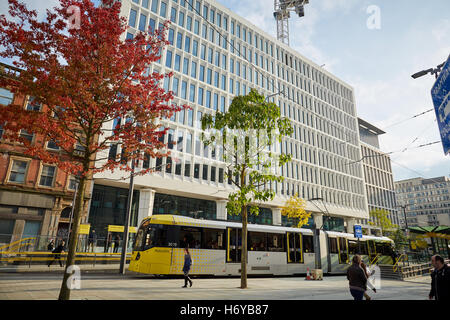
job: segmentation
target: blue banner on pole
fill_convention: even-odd
[[[444,152],[447,155],[450,151],[450,55],[432,88],[431,93],[436,114],[438,124],[441,136]]]
[[[360,225],[354,225],[354,234],[355,238],[361,238],[363,237],[362,230],[362,226]]]

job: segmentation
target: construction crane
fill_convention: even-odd
[[[274,17],[277,22],[277,39],[288,45],[289,45],[289,29],[288,20],[290,17],[290,12],[292,11],[296,13],[300,17],[304,17],[304,5],[308,4],[310,0],[274,0]]]

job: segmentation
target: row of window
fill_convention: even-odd
[[[213,109],[218,110],[218,103],[219,95],[208,90],[206,90],[206,96],[203,88],[199,88],[198,91],[197,103],[210,108],[213,103]],[[337,134],[342,133],[342,128],[331,126],[326,122],[316,119],[319,127],[322,127],[322,122],[324,128],[328,128],[327,132]],[[355,166],[349,167],[346,166],[342,163],[334,168],[338,169],[342,169],[342,171],[350,171],[350,173],[355,175],[360,176],[359,170]],[[187,88],[188,84],[186,81],[182,81],[181,86],[181,96],[183,99],[187,99]],[[331,147],[339,146],[332,150],[342,154],[344,153],[342,143],[338,144],[334,140],[332,144],[328,143]],[[196,89],[194,84],[191,83],[189,101],[195,102]],[[188,74],[189,72],[189,59],[184,58],[183,73]],[[173,90],[177,96],[178,94],[179,78],[175,78],[173,81]],[[177,55],[175,57],[175,69],[179,71],[180,67],[181,56]],[[208,69],[206,80],[207,82],[212,84],[212,69]],[[182,36],[179,32],[177,35],[177,47],[181,48],[182,42]],[[219,85],[219,73],[215,71],[214,82],[217,88]],[[186,36],[185,43],[185,49],[189,52],[190,44],[190,38]],[[172,65],[172,53],[170,50],[168,54],[169,58],[165,63],[169,63],[170,68]],[[204,80],[204,67],[200,66],[200,80]],[[166,78],[164,85],[166,90],[170,90],[169,83],[170,79]],[[222,89],[226,89],[226,76],[222,76]],[[225,97],[221,97],[221,110],[224,110]],[[191,73],[194,72],[194,76],[196,77],[197,64],[192,62],[196,66],[191,69]],[[209,48],[209,59],[212,63],[213,50]],[[174,30],[169,30],[169,39],[173,39]],[[219,65],[220,56],[218,52],[216,54],[216,64]],[[197,52],[198,44],[194,45],[195,53]],[[202,52],[206,52],[206,47],[202,45]],[[237,91],[240,91],[240,84],[237,82]],[[222,60],[226,61],[225,55],[222,55]],[[233,79],[230,79],[231,83],[231,87],[233,87]],[[213,101],[210,96],[214,95]],[[341,130],[341,131],[335,130],[336,128]],[[294,113],[294,119],[296,114]],[[322,142],[322,138],[319,142]],[[352,139],[355,141],[358,139]],[[334,132],[329,132],[330,130]]]
[[[308,81],[308,92],[313,93],[318,97],[336,106],[336,101],[330,101],[330,93],[326,94],[325,90],[313,85],[313,88],[311,92],[311,86]],[[216,37],[214,37],[214,30],[210,28],[209,39],[207,37],[207,25],[203,24],[202,36],[206,39],[213,43],[217,42],[220,47],[220,35],[216,33]],[[129,25],[136,28],[136,21],[137,11],[134,9],[130,9],[132,10],[129,16]],[[264,67],[264,60],[262,56],[255,52],[255,62],[259,67]],[[192,18],[187,15],[186,24],[186,28],[190,31],[192,31]],[[195,19],[193,32],[198,35],[199,35],[200,22]],[[246,59],[247,57],[247,50],[244,46],[242,55],[239,42],[237,45],[238,53]],[[181,49],[182,47],[182,34],[178,31],[177,38],[177,47]],[[184,27],[184,13],[179,15],[178,24]],[[176,23],[176,9],[172,8],[172,12],[171,16],[172,22]],[[185,48],[189,53],[190,37],[186,37],[185,42]],[[284,81],[285,75],[284,68],[280,71],[280,67],[278,67],[278,74]],[[317,76],[317,72],[313,72],[312,76],[322,84],[323,77]],[[146,22],[147,18],[145,15],[141,14],[141,20],[140,25],[144,26]],[[169,32],[169,39],[173,44],[173,36],[174,32],[172,28]],[[299,86],[298,76],[295,83],[296,87],[301,87],[303,90],[303,81],[301,81]],[[234,41],[232,38],[230,50],[234,53]],[[150,27],[154,29],[155,22],[154,20],[150,19]],[[266,59],[265,68],[269,73],[269,66],[268,59]],[[253,63],[251,60],[253,55],[250,50],[248,56],[251,63]],[[271,73],[274,74],[273,61],[271,64]],[[222,47],[226,48],[227,41],[223,41]],[[297,71],[301,71],[297,66],[296,60],[295,62],[295,67]],[[291,76],[290,82],[294,85],[293,76]],[[230,67],[234,67],[234,63],[230,63]],[[165,8],[162,16],[165,17]],[[289,81],[288,75],[286,75],[286,80]],[[273,50],[271,50],[271,55],[273,58]],[[331,100],[338,98],[332,96]],[[307,89],[305,79],[305,90]],[[270,53],[266,49],[266,54]],[[252,76],[251,71],[248,75]],[[239,75],[240,67],[237,73]],[[132,37],[131,33],[128,37]],[[285,74],[288,74],[287,69]],[[257,76],[255,80],[258,81]],[[143,29],[140,26],[139,29]]]
[[[404,184],[396,183],[396,191],[399,193],[403,193],[416,191],[423,190],[428,190],[433,189],[450,187],[450,181],[446,181],[448,182],[444,182],[433,184],[427,184],[417,185],[413,187],[406,187]]]
[[[143,161],[142,166],[145,169],[155,167],[157,171],[180,176],[191,177],[215,183],[224,183],[224,169],[220,165],[195,163],[197,162],[193,159],[184,155],[187,153],[206,158],[219,161],[223,161],[223,152],[222,148],[218,147],[207,146],[202,143],[199,135],[196,135],[194,146],[192,138],[193,133],[179,129],[175,138],[175,129],[169,129],[167,135],[161,137],[161,141],[167,144],[169,149],[174,151],[174,157],[180,160],[173,161],[171,157],[165,158],[157,158],[153,161],[148,157]],[[347,177],[341,177],[332,173],[327,173],[320,170],[319,176],[315,168],[302,166],[299,169],[298,164],[291,163],[282,167],[281,174],[288,177],[297,168],[297,180],[292,181],[289,179],[282,183],[269,183],[266,187],[279,194],[288,196],[297,193],[309,198],[316,197],[323,197],[326,202],[349,206],[353,203],[359,208],[364,209],[363,197],[358,197],[342,191],[337,192],[331,188],[343,187],[338,190],[343,190],[347,187],[351,188],[350,192],[362,194],[362,181],[356,181],[347,185],[343,180]],[[110,148],[110,157],[115,158],[117,154],[117,148]],[[309,185],[307,182],[311,182],[321,186],[321,187]],[[285,175],[284,168],[290,168]],[[325,186],[331,183],[328,190]],[[178,152],[184,152],[185,154],[178,154]],[[176,148],[173,141],[177,142]],[[228,184],[232,184],[229,178]],[[304,185],[300,190],[300,184]]]
[[[386,256],[390,256],[392,252],[392,247],[390,243],[375,243],[371,241],[359,241],[348,240],[344,238],[329,238],[328,245],[329,243],[329,250],[331,254],[346,254],[348,249],[348,254],[353,255],[355,254],[366,255],[370,253],[374,254],[375,252]]]
[[[383,171],[392,172],[391,163],[389,156],[385,154],[380,153],[370,149],[363,146],[361,149],[362,149],[362,154],[364,158],[365,156],[364,163],[377,168],[383,170]]]
[[[8,182],[20,184],[25,184],[28,170],[31,160],[27,161],[23,160],[19,160],[13,159],[11,167],[9,174]],[[50,165],[42,165],[42,169],[40,174],[39,181],[38,185],[45,187],[53,187],[55,183],[57,169],[56,166]],[[76,180],[74,176],[70,176],[68,183],[68,189],[72,190],[76,190]]]
[[[318,109],[318,113],[344,126],[342,127],[330,126],[329,121],[323,123],[316,120],[318,128],[325,131],[329,134],[343,136],[342,131],[344,127],[355,127],[355,124],[348,115],[342,113],[329,107],[324,104],[314,100],[314,106],[317,102]],[[255,70],[255,78],[253,78],[253,71],[249,68],[247,74],[247,67],[245,64],[230,58],[230,72],[244,79],[266,88],[270,91],[275,92],[274,84],[274,80],[266,80],[262,75],[258,76],[258,72]],[[219,67],[223,70],[227,70],[227,56],[210,48],[207,49],[205,45],[201,44],[200,55],[201,59],[207,61],[212,65]],[[291,97],[291,90],[286,90],[288,99],[310,108],[313,106],[312,98],[299,93],[295,94],[293,88]],[[175,60],[173,63],[173,51],[167,50],[165,67],[173,68],[177,71],[181,72],[181,55],[175,53]],[[241,84],[244,94],[249,90],[245,83],[240,84],[237,80],[230,78],[230,83],[228,87],[230,93],[239,95],[241,91]],[[212,84],[212,69],[208,69],[208,76],[206,82],[204,75],[205,66],[200,65],[199,80]],[[183,73],[189,76],[189,58],[184,56]],[[186,36],[184,42],[184,50],[190,54],[190,48],[191,38]],[[177,35],[176,47],[182,50],[183,35],[178,32]],[[197,62],[192,61],[191,72],[191,77],[197,78]],[[198,41],[194,39],[192,49],[192,55],[198,56]],[[227,83],[226,76],[221,75],[221,82],[220,89],[226,90]],[[173,45],[174,37],[174,33],[173,29],[169,29],[169,42]],[[214,84],[219,89],[219,73],[215,71]],[[297,87],[303,88],[301,80],[299,87],[297,79]],[[284,85],[279,84],[285,92]],[[237,85],[235,91],[234,81]],[[291,113],[289,106],[289,114]],[[294,112],[294,120],[296,115]],[[287,115],[286,112],[282,113]]]
[[[274,56],[273,44],[265,40],[260,36],[255,33],[253,38],[252,31],[232,19],[230,25],[230,30],[228,30],[228,18],[224,15],[222,21],[222,15],[217,9],[217,17],[216,14],[216,9],[210,8],[208,18],[208,6],[204,5],[202,15],[205,20],[209,20],[213,24],[220,28],[231,33],[230,40],[235,39],[231,36],[235,36],[238,38],[260,50],[268,55]],[[321,72],[311,67],[311,73],[308,65],[302,63],[296,59],[292,59],[292,56],[288,57],[287,53],[285,54],[279,52],[277,47],[276,57],[284,63],[299,72],[301,72],[314,80],[321,85],[328,88],[334,92],[344,91],[344,96],[350,100],[352,99],[351,91],[341,86],[335,81],[326,76]],[[178,25],[184,28],[184,12],[180,8],[178,21]],[[176,22],[176,6],[173,7],[171,13],[171,18],[172,22]],[[196,1],[195,8],[196,13],[200,15],[201,14],[200,9],[201,6],[200,1]],[[193,11],[194,1],[189,1],[187,7],[191,11]],[[165,3],[161,6],[162,12],[159,14],[165,18]],[[186,21],[186,29],[191,30],[189,18]],[[183,7],[186,7],[186,1],[181,0],[179,4]],[[156,13],[157,13],[157,10],[151,10]]]
[[[383,189],[370,186],[366,186],[368,202],[370,204],[380,206],[387,208],[391,208],[395,207],[396,203],[395,198],[395,193],[391,191]]]
[[[236,253],[242,249],[241,229],[231,228],[225,230],[199,227],[173,226],[152,224],[146,227],[141,227],[138,232],[133,250],[147,250],[153,247],[168,247],[183,248],[188,247],[194,249],[217,249],[226,250],[228,245],[229,255],[233,257],[227,262],[238,262],[235,260],[240,260],[240,255]],[[280,234],[249,231],[248,234],[248,251],[283,252],[287,252],[287,238],[286,234]],[[305,253],[314,253],[313,237],[312,236],[295,233],[292,233],[288,236],[294,240],[294,234],[297,238],[301,236],[301,243],[294,244],[294,242],[290,242],[290,249],[300,248]]]
[[[28,111],[33,111],[38,112],[42,111],[42,104],[36,101],[34,97],[28,96],[25,103],[24,108]],[[14,95],[11,91],[4,88],[0,88],[0,104],[7,105],[13,102]],[[34,141],[34,137],[35,137],[34,133],[30,133],[25,130],[20,130],[20,137],[27,140],[31,145]],[[50,150],[59,151],[60,147],[53,141],[46,141],[46,148]],[[74,150],[82,152],[84,151],[84,147],[77,141],[74,146]],[[3,129],[0,124],[0,140],[3,135]],[[58,117],[56,113],[54,113],[54,117]],[[55,110],[60,110],[57,106]]]

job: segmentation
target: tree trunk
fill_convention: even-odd
[[[68,285],[67,281],[71,275],[67,272],[69,267],[75,265],[75,259],[78,237],[79,227],[84,205],[84,200],[86,184],[86,178],[84,175],[80,180],[78,188],[77,196],[75,202],[74,214],[73,218],[72,229],[70,236],[69,243],[67,244],[68,248],[67,260],[66,262],[65,271],[61,287],[59,296],[59,300],[70,300],[70,291],[71,289]]]
[[[247,288],[247,251],[248,253],[247,246],[247,213],[247,206],[244,206],[242,210],[242,232],[241,239],[242,237],[241,258],[241,289],[243,289]]]

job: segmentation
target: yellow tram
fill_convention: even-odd
[[[146,274],[169,275],[181,275],[184,262],[184,247],[189,246],[193,262],[190,273],[194,275],[240,275],[241,263],[241,234],[242,224],[237,222],[194,219],[189,217],[173,215],[154,215],[144,219],[138,230],[129,267],[130,271]],[[314,253],[313,231],[308,229],[275,226],[248,224],[248,244],[247,271],[249,275],[283,275],[306,274],[307,268],[315,269],[316,254],[320,256],[323,273],[345,273],[353,254],[360,253],[365,261],[369,263],[376,257],[380,262],[392,264],[392,260],[389,256],[392,242],[389,238],[365,236],[359,242],[350,234],[326,231],[319,231],[320,252]]]

